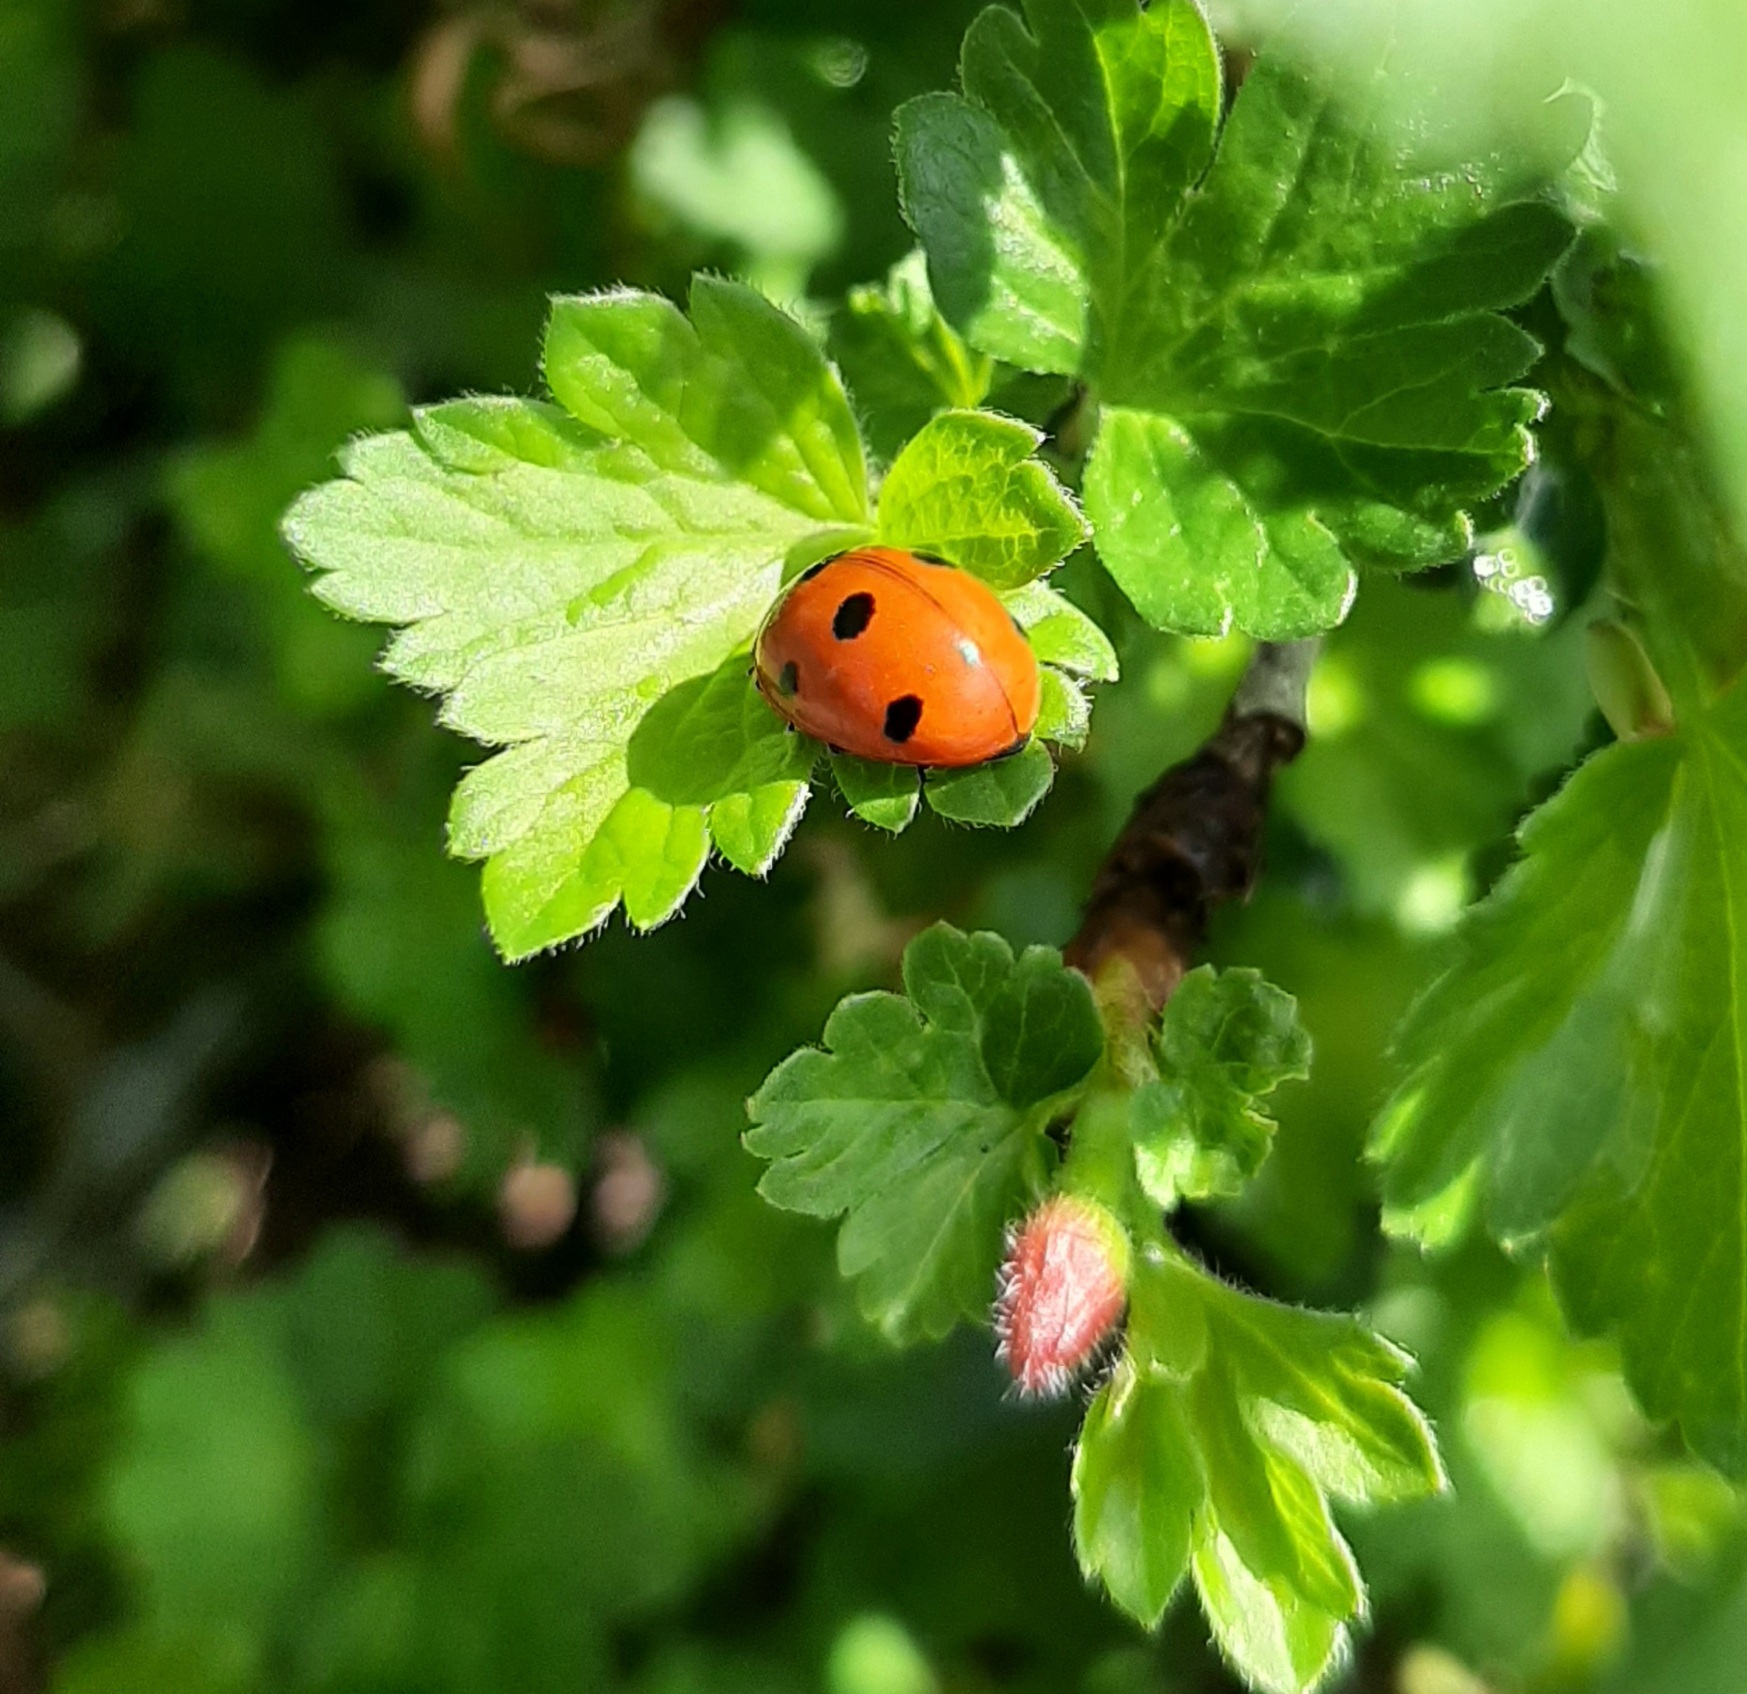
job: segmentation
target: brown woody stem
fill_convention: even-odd
[[[1151,1013],[1159,1011],[1193,963],[1215,905],[1250,894],[1261,868],[1261,839],[1274,772],[1297,755],[1305,741],[1305,693],[1320,638],[1287,643],[1259,643],[1217,730],[1191,758],[1169,769],[1142,794],[1094,879],[1079,930],[1064,950],[1064,959],[1096,982],[1130,972]]]

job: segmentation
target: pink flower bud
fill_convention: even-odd
[[[1021,1396],[1054,1397],[1064,1394],[1116,1327],[1124,1308],[1129,1246],[1121,1226],[1101,1205],[1075,1195],[1057,1195],[1047,1200],[1009,1234],[994,1313],[999,1355],[1009,1370]]]

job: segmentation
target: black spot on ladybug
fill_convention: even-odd
[[[948,561],[940,555],[929,551],[913,550],[912,557],[927,564],[951,568]]]
[[[792,698],[798,691],[799,674],[797,661],[791,660],[783,665],[776,679],[776,686],[779,693],[786,698]]]
[[[836,609],[832,621],[832,635],[839,641],[853,641],[864,632],[873,618],[875,607],[874,597],[869,593],[861,592],[847,596]]]
[[[883,733],[886,739],[897,744],[905,743],[914,732],[922,715],[923,703],[919,696],[911,694],[898,697],[888,703],[884,716]]]

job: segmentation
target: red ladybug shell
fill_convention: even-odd
[[[756,684],[773,708],[797,729],[842,751],[879,762],[948,767],[974,765],[1016,749],[1030,733],[1040,709],[1040,677],[1030,646],[1005,607],[987,586],[967,572],[924,556],[889,547],[864,547],[815,565],[799,577],[767,618],[755,645]]]

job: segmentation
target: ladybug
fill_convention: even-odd
[[[1037,662],[1022,631],[994,593],[982,581],[934,556],[878,545],[851,550],[809,567],[774,606],[757,636],[754,653],[756,685],[774,710],[797,730],[865,760],[921,766],[963,767],[1015,752],[1024,744],[1038,717],[1041,684]]]

